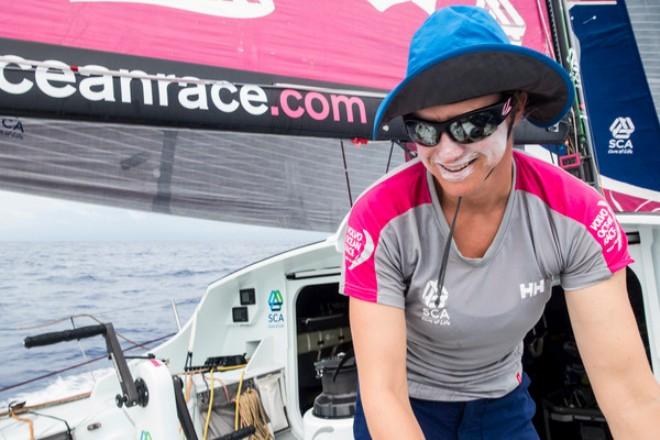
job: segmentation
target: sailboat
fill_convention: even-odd
[[[256,262],[211,284],[190,319],[175,336],[138,359],[125,359],[111,323],[34,336],[24,342],[29,348],[88,337],[104,338],[114,369],[88,392],[51,402],[21,402],[0,413],[0,439],[187,439],[206,438],[351,439],[356,379],[345,298],[337,294],[341,267],[342,221],[356,197],[378,177],[414,156],[399,123],[381,130],[378,141],[368,141],[377,104],[404,73],[407,41],[420,23],[437,8],[456,2],[428,0],[351,0],[315,2],[314,7],[292,0],[243,0],[174,2],[169,0],[26,0],[2,6],[0,37],[0,113],[2,120],[0,188],[129,208],[226,221],[333,232],[327,239]],[[616,116],[602,114],[596,83],[600,77],[591,54],[601,49],[587,36],[608,17],[609,32],[620,32],[638,42],[659,27],[634,19],[660,13],[660,7],[638,0],[627,0],[630,16],[623,1],[462,0],[486,8],[499,21],[512,40],[560,59],[573,72],[579,98],[571,120],[545,131],[524,124],[514,134],[517,145],[550,160],[608,194],[612,210],[625,227],[634,261],[628,272],[628,288],[655,374],[660,378],[660,230],[657,145],[640,136],[659,131],[655,103],[660,103],[659,85],[650,81],[658,52],[625,53],[637,57],[638,98],[647,104],[618,100]],[[527,339],[526,367],[535,384],[538,429],[545,440],[564,438],[608,438],[607,426],[595,403],[571,336],[560,288],[556,287],[546,313]],[[634,206],[623,202],[623,193],[645,200]],[[615,149],[632,153],[604,155],[611,137]],[[604,145],[599,117],[609,121]],[[631,103],[641,113],[627,113]],[[543,150],[526,144],[546,144]]]

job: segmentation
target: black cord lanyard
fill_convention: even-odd
[[[437,295],[435,301],[435,306],[438,307],[440,303],[440,299],[444,283],[448,261],[449,252],[451,245],[457,217],[460,208],[462,197],[458,197],[457,203],[453,218],[450,227],[449,233],[447,239],[445,243],[441,265],[437,285]]]

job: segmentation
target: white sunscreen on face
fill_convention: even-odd
[[[508,125],[503,123],[496,130],[493,134],[481,141],[470,144],[460,144],[463,150],[463,154],[459,157],[448,162],[442,160],[444,154],[440,153],[438,157],[434,162],[439,170],[443,179],[449,182],[459,182],[466,179],[475,172],[476,168],[475,161],[479,156],[483,156],[485,160],[485,168],[493,170],[501,160],[506,150]]]
[[[470,176],[475,171],[474,161],[478,158],[479,154],[475,152],[466,152],[466,154],[458,160],[454,161],[450,164],[446,164],[436,160],[436,164],[444,180],[454,182],[458,182],[463,180]]]
[[[479,149],[479,153],[486,157],[486,166],[492,169],[499,163],[504,155],[507,145],[508,123],[502,123],[492,135],[480,142],[474,144],[474,145],[483,144]]]

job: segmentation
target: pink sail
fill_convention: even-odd
[[[288,0],[188,0],[184,1],[154,0],[103,1],[97,0],[23,0],[7,3],[0,12],[0,37],[70,47],[233,69],[380,89],[389,89],[403,76],[408,43],[413,32],[433,10],[449,4],[475,4],[487,8],[500,22],[513,40],[545,53],[550,53],[547,16],[544,3],[526,0],[319,0],[312,2]]]

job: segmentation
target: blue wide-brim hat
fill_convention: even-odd
[[[494,18],[484,9],[471,6],[452,6],[437,11],[426,20],[413,36],[409,51],[407,72],[403,81],[386,96],[377,111],[373,132],[374,140],[386,123],[397,117],[440,104],[447,104],[496,93],[511,91],[523,91],[527,93],[526,118],[537,126],[546,127],[557,123],[570,108],[574,100],[574,90],[570,79],[563,67],[550,58],[534,50],[512,44]]]

